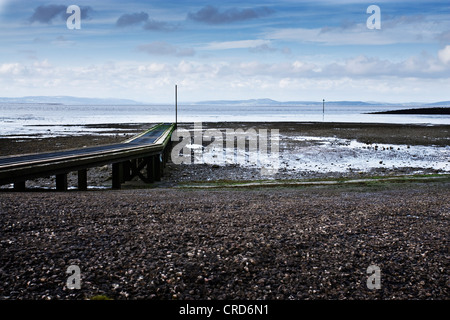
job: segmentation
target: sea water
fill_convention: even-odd
[[[17,137],[78,134],[101,132],[108,129],[95,128],[87,130],[82,126],[94,124],[151,123],[168,122],[175,122],[175,107],[171,105],[80,105],[17,103],[0,103],[0,136],[7,137]],[[399,105],[377,106],[368,105],[334,106],[325,106],[325,113],[322,106],[305,106],[299,105],[287,106],[226,105],[210,104],[212,105],[179,105],[177,109],[177,120],[184,123],[205,122],[318,122],[392,123],[403,124],[426,124],[430,125],[443,124],[450,124],[450,115],[406,115],[384,114],[367,114],[373,112],[413,108]]]

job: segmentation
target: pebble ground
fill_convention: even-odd
[[[100,295],[115,299],[411,299],[449,299],[449,283],[448,268],[450,193],[449,183],[433,183],[429,182],[385,187],[355,186],[221,190],[150,189],[117,191],[0,193],[0,299],[89,299]],[[67,289],[67,268],[72,265],[79,266],[81,273],[80,289]],[[367,268],[373,264],[380,268],[380,289],[369,289]]]

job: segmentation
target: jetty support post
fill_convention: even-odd
[[[64,174],[57,174],[56,177],[56,190],[59,191],[67,191],[68,186],[67,179],[67,173],[62,173]]]
[[[122,182],[128,181],[132,179],[132,173],[133,164],[135,168],[136,166],[136,159],[132,159],[134,160],[125,161],[122,163],[123,167],[123,180]]]
[[[112,188],[115,189],[121,189],[121,185],[123,181],[123,163],[121,162],[117,163],[113,163],[112,166]]]
[[[14,191],[25,191],[26,189],[26,181],[21,181],[17,182],[14,182]]]
[[[148,183],[153,183],[154,181],[155,174],[154,171],[154,157],[149,157],[145,158],[146,164],[146,168],[147,174],[146,176]]]
[[[154,180],[157,181],[161,181],[162,173],[161,155],[160,154],[156,154],[158,155],[153,156],[153,160],[154,168],[153,166],[154,172]]]
[[[82,191],[86,191],[87,189],[87,169],[80,169],[82,170],[78,170],[78,190]]]

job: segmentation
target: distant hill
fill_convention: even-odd
[[[250,99],[246,100],[217,100],[203,101],[192,103],[198,105],[226,105],[261,106],[272,106],[290,106],[294,105],[311,106],[318,106],[323,104],[323,101],[285,101],[283,102],[270,99]],[[340,105],[344,106],[357,105],[359,106],[364,105],[378,105],[381,103],[372,103],[360,101],[325,101],[325,105]]]
[[[278,101],[270,99],[249,99],[247,100],[217,100],[201,101],[193,103],[195,105],[231,105],[254,106],[322,106],[323,101]],[[415,102],[393,103],[370,101],[325,101],[325,106],[396,106],[394,107],[402,106],[412,108],[427,106],[450,106],[450,101],[443,101],[431,103]]]
[[[192,104],[199,105],[269,105],[280,104],[282,103],[271,99],[250,99],[248,100],[212,100],[195,102]]]
[[[53,104],[76,105],[138,105],[143,103],[128,99],[101,98],[71,97],[73,96],[26,96],[28,97],[10,98],[4,97],[0,97],[0,103],[40,103]]]
[[[450,106],[450,101],[442,101],[441,102],[429,103],[425,105],[434,106]]]
[[[39,103],[54,104],[77,105],[134,105],[149,104],[128,99],[102,98],[72,97],[74,96],[27,96],[14,98],[0,97],[0,103]],[[254,106],[322,106],[323,101],[278,101],[266,98],[260,99],[234,100],[213,100],[185,103],[183,104],[200,105],[231,105]],[[414,102],[400,103],[393,103],[366,101],[325,101],[325,106],[398,106],[412,107],[433,106],[450,106],[450,101],[445,101],[430,103],[418,103]]]

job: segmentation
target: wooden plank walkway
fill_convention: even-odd
[[[78,190],[87,190],[87,169],[93,167],[112,164],[112,187],[120,190],[121,184],[132,179],[137,176],[147,183],[160,180],[163,173],[163,168],[168,156],[171,140],[171,135],[176,125],[172,123],[161,123],[142,133],[122,143],[62,151],[8,157],[0,158],[0,185],[14,183],[14,189],[18,191],[26,191],[26,180],[56,175],[56,189],[60,191],[67,191],[67,173],[78,171]],[[148,169],[146,175],[141,172],[144,168]]]

